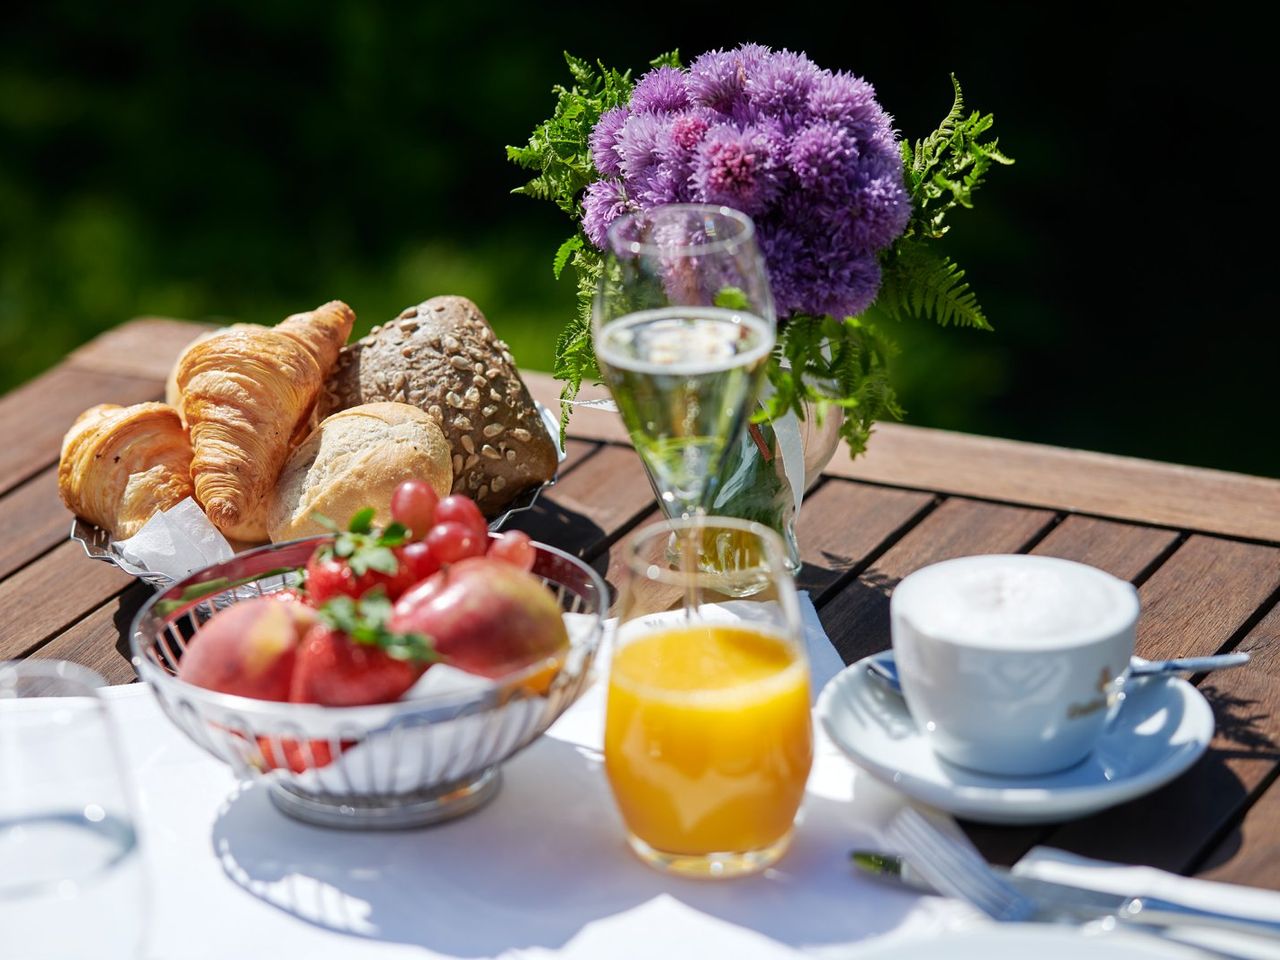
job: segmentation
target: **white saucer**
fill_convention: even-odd
[[[1187,682],[1177,677],[1153,677],[1126,684],[1124,706],[1091,755],[1076,766],[1052,774],[1030,777],[1004,777],[974,772],[939,759],[923,739],[902,698],[868,675],[865,659],[846,668],[826,685],[818,701],[816,712],[831,740],[853,761],[879,779],[914,798],[958,816],[980,822],[998,824],[1050,823],[1083,816],[1150,792],[1185,771],[1204,752],[1215,731],[1212,710],[1201,694]]]

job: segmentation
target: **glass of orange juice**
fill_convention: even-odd
[[[698,516],[645,527],[625,546],[617,632],[609,678],[605,743],[605,769],[625,824],[629,846],[646,863],[669,872],[702,877],[728,877],[755,872],[775,863],[788,847],[812,760],[809,677],[795,586],[785,565],[786,550],[778,535],[762,525],[738,519]],[[703,556],[708,544],[739,543],[740,554],[733,563],[708,564]]]

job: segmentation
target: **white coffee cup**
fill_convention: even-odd
[[[935,753],[947,761],[978,771],[1002,775],[1038,775],[1067,768],[1086,758],[1119,705],[1119,693],[1133,650],[1140,601],[1132,585],[1095,568],[1062,559],[1024,555],[983,555],[949,560],[920,569],[902,580],[893,592],[890,608],[893,649],[907,706]]]

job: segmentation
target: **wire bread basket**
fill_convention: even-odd
[[[74,517],[70,528],[69,539],[81,545],[87,557],[114,565],[126,573],[156,588],[167,587],[175,582],[171,576],[134,565],[123,554],[116,541],[108,531],[79,517]],[[513,516],[532,510],[544,490],[554,485],[558,477],[558,473],[549,480],[526,490],[513,500],[501,514],[491,519],[488,525],[491,531],[501,530]],[[556,446],[558,463],[563,463],[567,455],[559,437],[559,419],[546,407],[535,400],[535,406],[543,423]]]
[[[300,584],[300,569],[324,536],[258,548],[204,570],[155,594],[139,611],[131,631],[133,663],[140,677],[151,685],[165,714],[195,743],[230,766],[241,779],[266,777],[273,802],[285,813],[310,823],[329,827],[393,829],[431,824],[475,810],[497,794],[501,764],[544,732],[588,685],[608,602],[606,587],[597,572],[565,552],[537,543],[533,572],[559,600],[571,642],[564,656],[541,661],[511,675],[386,704],[340,708],[259,700],[211,691],[179,680],[175,670],[189,639],[219,608]]]

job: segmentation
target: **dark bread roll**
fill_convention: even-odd
[[[408,403],[424,410],[439,423],[452,452],[453,492],[471,496],[486,515],[497,515],[523,492],[552,478],[558,465],[557,450],[517,370],[506,344],[497,339],[481,311],[468,299],[457,296],[439,296],[403,311],[397,318],[343,349],[319,399],[320,417],[365,403],[384,401]]]

